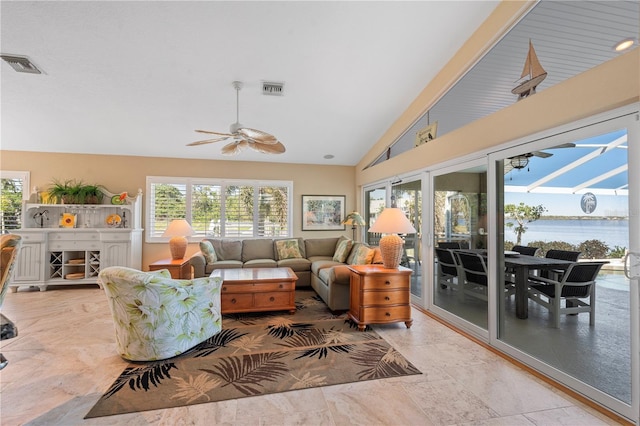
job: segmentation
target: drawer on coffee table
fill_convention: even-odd
[[[284,306],[286,307],[291,305],[292,294],[287,292],[273,292],[271,293],[258,293],[254,294],[255,300],[255,305],[265,309],[273,307],[280,307]]]
[[[254,295],[250,293],[221,293],[221,301],[223,313],[226,311],[247,310],[251,309],[254,305],[253,298]]]
[[[276,291],[292,291],[295,287],[295,282],[284,282],[280,283],[261,283],[223,284],[222,289],[222,295],[226,292],[241,293],[269,292]]]

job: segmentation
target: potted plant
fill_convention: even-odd
[[[48,190],[49,197],[58,203],[69,204],[97,204],[101,203],[103,194],[101,190],[102,186],[101,185],[85,184],[81,181],[73,180],[67,180],[63,181],[55,180]]]

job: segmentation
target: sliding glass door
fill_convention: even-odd
[[[434,307],[453,322],[459,324],[475,334],[487,336],[488,324],[488,287],[486,266],[487,230],[487,168],[485,159],[432,173],[433,236],[432,253],[434,284],[431,288]],[[476,279],[472,280],[462,273],[458,255],[461,250],[482,256],[482,260],[477,274],[473,274]]]
[[[422,218],[422,199],[421,180],[404,180],[394,183],[391,188],[391,207],[401,208],[416,230],[416,233],[403,235],[404,243],[404,250],[401,262],[402,266],[412,269],[411,282],[411,290],[412,298],[419,300],[423,298],[421,256]]]
[[[497,345],[574,389],[583,393],[629,418],[638,418],[638,281],[625,276],[623,259],[628,252],[637,253],[640,245],[638,214],[630,215],[631,206],[638,205],[640,177],[636,171],[640,166],[637,114],[604,120],[595,125],[588,125],[490,156],[495,168],[496,232],[490,237],[495,245],[493,274],[496,278]],[[547,258],[573,252],[579,255],[577,264],[595,262],[604,264],[595,278],[594,289],[578,295],[580,288],[564,286],[571,281],[589,282],[588,277],[565,272],[569,266],[563,265],[556,269],[530,266],[524,284],[511,266],[528,260],[517,246],[536,247],[535,257]],[[512,261],[509,256],[520,256],[519,261]],[[559,293],[560,306],[553,305]]]

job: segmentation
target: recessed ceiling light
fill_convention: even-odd
[[[626,39],[621,41],[614,46],[614,50],[617,52],[620,52],[630,48],[631,47],[635,44],[635,40],[632,38],[628,38]]]
[[[329,159],[333,159],[334,157],[334,155],[330,154],[326,154],[328,155],[324,155],[323,158],[328,160]]]

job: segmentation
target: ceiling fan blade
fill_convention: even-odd
[[[230,137],[225,136],[224,137],[211,139],[198,141],[187,144],[187,146],[196,146],[206,144],[213,143],[225,140],[229,138]]]
[[[242,128],[238,130],[240,134],[248,139],[261,143],[266,144],[275,144],[279,141],[272,135],[262,131],[254,129],[248,128]]]
[[[548,153],[543,151],[534,151],[532,152],[533,156],[535,156],[541,158],[547,158],[553,155],[552,153]]]
[[[283,153],[287,150],[282,143],[276,141],[276,143],[274,144],[250,143],[249,146],[253,149],[259,152],[266,154],[279,154]]]
[[[577,145],[574,143],[565,143],[558,145],[548,148],[547,149],[567,148],[573,148]]]
[[[231,155],[235,155],[239,153],[243,150],[249,145],[247,141],[243,140],[238,140],[240,141],[235,141],[230,143],[226,145],[222,148],[221,153],[224,155],[230,156]]]
[[[232,135],[234,134],[226,133],[216,132],[204,130],[195,130],[195,131],[200,133],[218,135],[228,137],[234,136]]]

